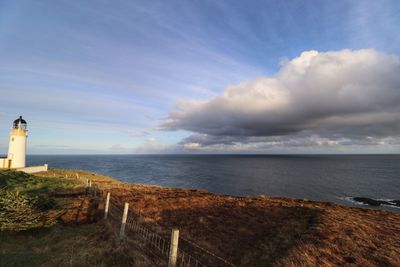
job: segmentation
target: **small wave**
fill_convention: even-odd
[[[338,199],[344,200],[348,202],[352,202],[350,203],[360,205],[364,206],[368,206],[367,204],[361,203],[354,200],[353,197],[346,196],[348,197],[338,197]]]
[[[392,199],[387,199],[383,198],[379,199],[375,199],[366,197],[344,197],[343,199],[354,204],[366,206],[370,206],[377,207],[382,206],[400,209],[400,200]]]

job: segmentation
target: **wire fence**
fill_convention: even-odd
[[[197,244],[181,236],[180,239],[180,241],[184,241],[181,243],[185,244],[186,242],[186,246],[190,246],[199,253],[203,254],[204,255],[214,263],[217,263],[219,267],[220,266],[229,266],[234,267],[235,265],[205,248],[200,246]],[[185,261],[190,261],[190,259],[189,259]]]
[[[126,217],[124,223],[124,206],[118,201],[119,199],[113,196],[108,196],[105,200],[105,211],[105,216],[115,230],[123,228],[123,238],[139,241],[146,247],[146,251],[150,253],[152,258],[156,257],[159,262],[164,262],[167,266],[182,267],[203,267],[207,266],[234,267],[235,265],[222,257],[181,235],[175,244],[177,248],[174,256],[171,243],[174,240],[168,236],[168,231],[163,227],[155,223],[155,227],[162,230],[153,230],[150,226],[145,224],[145,218],[131,210],[126,210]],[[126,189],[130,184],[108,185],[102,185],[101,188],[91,180],[81,176],[77,173],[74,175],[65,175],[65,178],[76,179],[80,181],[86,187],[86,194],[92,197],[99,198],[104,198],[104,193],[112,191],[114,189]],[[171,257],[175,258],[171,262]]]
[[[142,225],[137,221],[130,217],[129,218],[127,222],[128,229],[137,234],[145,243],[147,245],[157,250],[161,255],[166,255],[167,257],[169,252],[170,246],[170,242],[163,237],[159,234]]]
[[[105,200],[105,209],[104,218],[107,219],[114,229],[120,228],[120,236],[123,232],[123,238],[132,241],[140,241],[140,244],[146,247],[146,252],[150,253],[153,259],[166,265],[174,267],[204,267],[208,266],[225,267],[232,267],[236,266],[229,261],[183,236],[178,234],[176,240],[173,238],[174,230],[169,238],[167,229],[153,222],[151,223],[157,230],[146,224],[143,216],[127,208],[124,222],[124,216],[125,210],[122,203],[114,196],[109,195],[113,189],[129,189],[131,185],[127,183],[111,184],[102,184],[101,188],[90,179],[84,176],[80,176],[79,173],[72,174],[60,174],[67,179],[74,179],[79,181],[85,188],[86,194],[91,197]],[[72,254],[71,256],[71,266],[79,266],[75,263],[72,265]],[[106,192],[108,194],[107,199],[103,199]],[[124,207],[128,207],[127,202]],[[103,265],[101,261],[98,265]],[[55,172],[52,176],[56,177]]]
[[[129,238],[129,233],[134,234],[134,237],[139,238],[143,241],[146,247],[153,250],[156,254],[156,256],[163,257],[167,260],[170,255],[171,243],[165,235],[158,233],[150,228],[145,226],[138,221],[141,221],[141,217],[137,214],[129,210],[126,225],[128,230],[126,234]],[[179,247],[177,251],[176,262],[176,266],[185,267],[203,267],[208,266],[201,261],[180,248]],[[119,207],[117,203],[110,201],[110,217],[117,222],[120,221],[123,213],[123,210]]]
[[[162,230],[155,230],[144,224],[145,218],[131,210],[127,210],[126,222],[123,222],[123,218],[124,210],[121,203],[115,197],[111,196],[109,200],[107,213],[106,217],[116,228],[124,224],[125,238],[133,238],[141,241],[152,254],[162,260],[171,260],[171,247],[172,237],[170,241],[167,232],[162,226],[156,224],[157,228]],[[174,266],[185,267],[202,267],[209,266],[234,267],[235,265],[223,258],[217,255],[211,251],[180,235],[179,240],[179,244],[175,257],[176,257]],[[101,196],[102,194],[101,190],[94,184],[89,182],[90,188],[90,194],[93,196]],[[113,186],[106,189],[119,189],[122,187]]]

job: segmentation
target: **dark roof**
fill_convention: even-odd
[[[19,116],[19,118],[15,120],[13,124],[15,125],[13,126],[16,126],[20,124],[26,124],[26,122],[23,118],[22,120],[22,116]]]

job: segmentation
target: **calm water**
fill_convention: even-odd
[[[111,176],[127,182],[186,188],[201,188],[211,192],[243,196],[263,194],[273,196],[278,196],[337,202],[344,204],[351,204],[346,198],[356,196],[360,196],[383,199],[400,199],[400,155],[324,156],[279,156],[195,155],[104,155],[54,156],[35,155],[28,157],[28,165],[48,163],[50,167],[87,170]]]

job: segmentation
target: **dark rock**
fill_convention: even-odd
[[[400,207],[400,200],[393,200],[390,202],[394,203],[395,206]]]
[[[400,200],[392,200],[388,201],[382,200],[376,200],[371,198],[361,197],[354,197],[353,200],[357,202],[358,202],[372,206],[378,206],[382,205],[395,206],[400,207]]]
[[[369,198],[363,197],[354,197],[353,200],[357,202],[362,202],[360,203],[366,204],[372,206],[380,206],[381,204],[381,202],[380,201]]]

